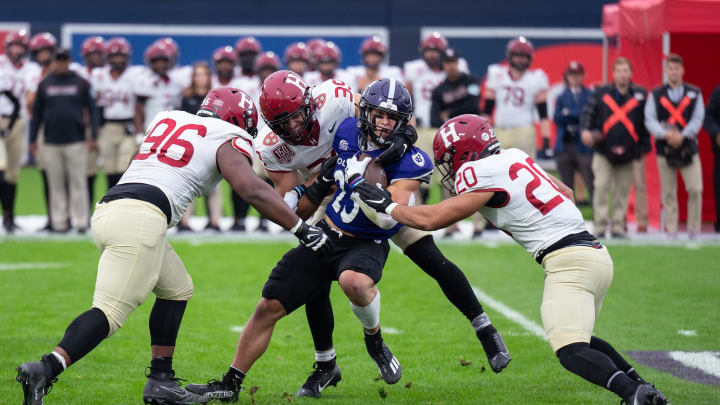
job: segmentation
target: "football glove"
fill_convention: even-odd
[[[324,232],[322,229],[307,224],[300,219],[296,225],[291,231],[299,240],[302,245],[321,255],[326,255],[332,252],[332,242]]]
[[[361,201],[368,206],[378,212],[390,215],[397,204],[392,201],[391,193],[385,189],[362,181],[361,183],[357,184],[354,190],[358,193],[358,196]]]
[[[366,157],[362,160],[358,160],[356,155],[346,161],[345,176],[346,182],[350,185],[351,189],[358,183],[356,182],[362,181],[362,177],[367,167],[371,160],[371,157]]]
[[[414,127],[407,125],[401,134],[393,134],[389,136],[386,142],[389,146],[376,160],[377,163],[381,165],[385,165],[393,162],[399,160],[406,151],[417,141],[418,137],[417,131]]]
[[[307,189],[305,193],[306,197],[314,204],[318,204],[328,195],[330,188],[335,184],[334,175],[335,168],[338,158],[338,154],[324,161],[321,167],[321,169],[316,179]]]

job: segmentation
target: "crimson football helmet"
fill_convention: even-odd
[[[308,40],[306,44],[310,57],[313,62],[317,62],[317,58],[322,50],[326,45],[327,43],[324,39],[320,38],[315,38]]]
[[[528,68],[534,54],[534,48],[531,42],[523,36],[518,36],[509,41],[506,47],[506,56],[509,64],[516,69],[523,71]],[[521,63],[513,62],[512,55],[523,55],[528,57],[528,63]]]
[[[309,63],[310,61],[310,55],[307,47],[305,43],[301,42],[297,42],[288,46],[285,51],[284,56],[284,60],[286,64],[294,60],[303,60]]]
[[[438,32],[433,32],[433,33],[421,41],[420,48],[421,53],[429,49],[433,49],[437,50],[441,52],[448,48],[449,45],[447,39],[443,35]]]
[[[276,54],[271,51],[260,54],[256,60],[255,64],[256,72],[264,68],[271,68],[275,70],[280,70],[280,60]]]
[[[379,36],[373,36],[364,40],[361,45],[360,50],[360,54],[363,55],[373,52],[385,56],[387,52],[387,48],[381,40]]]
[[[327,41],[323,47],[318,50],[314,57],[315,62],[318,63],[330,62],[339,64],[342,58],[341,52],[338,46],[332,41]]]
[[[315,117],[316,105],[310,93],[310,89],[300,75],[288,70],[280,70],[269,75],[263,82],[259,101],[262,114],[265,121],[272,130],[280,137],[287,142],[294,145],[301,144],[308,139],[318,127],[318,123]],[[299,115],[303,117],[303,123],[299,130],[292,132],[287,128],[289,121]]]
[[[219,48],[214,51],[212,56],[213,62],[216,64],[224,60],[226,60],[234,64],[236,59],[235,54],[233,47],[228,45],[229,46],[224,46]]]
[[[107,41],[106,46],[106,52],[108,56],[116,54],[121,54],[129,57],[131,53],[132,49],[130,44],[125,38],[121,37],[113,37]]]
[[[260,43],[256,38],[252,36],[242,38],[238,39],[235,45],[235,51],[237,55],[245,53],[253,53],[258,54],[262,51],[262,47]]]
[[[8,33],[5,37],[5,46],[6,48],[14,44],[18,44],[26,48],[29,48],[30,38],[29,40],[29,35],[26,29],[21,29],[21,30]]]
[[[488,120],[480,116],[471,114],[465,114],[456,117],[446,122],[438,129],[433,142],[433,149],[435,165],[442,177],[441,183],[446,190],[455,196],[455,175],[462,165],[467,162],[481,159],[496,153],[500,152],[500,144]]]
[[[170,61],[172,57],[172,49],[168,45],[163,42],[155,42],[146,48],[144,55],[145,61],[149,66],[153,60],[158,59],[166,59]]]
[[[92,36],[85,39],[82,44],[81,52],[84,57],[88,56],[89,54],[97,52],[98,53],[105,54],[105,46],[103,37],[99,36]]]
[[[30,51],[34,53],[43,49],[49,49],[53,52],[55,52],[57,48],[57,41],[54,35],[44,32],[45,33],[40,33],[33,36],[29,43]]]
[[[254,138],[257,134],[258,112],[251,97],[246,93],[236,88],[228,87],[217,87],[208,92],[199,109],[196,115],[214,117],[230,123],[239,127],[247,132]]]

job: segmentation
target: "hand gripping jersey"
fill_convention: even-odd
[[[180,106],[182,94],[184,88],[182,83],[172,76],[168,76],[166,80],[153,72],[149,69],[145,69],[139,80],[136,81],[134,91],[136,96],[147,97],[145,104],[145,120],[144,125],[148,126],[150,120],[160,112],[174,110]]]
[[[172,212],[171,227],[179,222],[192,200],[213,190],[222,178],[217,166],[216,155],[218,148],[226,142],[231,141],[233,146],[252,160],[252,137],[241,128],[219,119],[199,116],[180,111],[165,111],[155,116],[148,128],[139,152],[121,178],[118,184],[133,183],[141,183],[153,185],[161,189],[169,199]]]
[[[292,145],[285,142],[267,127],[261,129],[254,141],[254,147],[266,170],[270,172],[299,172],[304,179],[309,179],[319,172],[322,162],[332,156],[332,143],[339,125],[347,118],[355,116],[354,93],[345,83],[333,80],[328,80],[317,86],[311,88],[311,94],[317,105],[315,116],[319,124],[319,131],[304,145]]]
[[[92,70],[90,82],[96,98],[98,106],[103,107],[103,118],[111,120],[131,120],[135,115],[135,109],[136,97],[133,90],[136,86],[136,82],[142,73],[143,68],[139,66],[130,66],[125,69],[119,77],[113,78],[110,72],[110,66],[105,66]]]
[[[26,98],[28,87],[28,81],[32,73],[37,65],[34,66],[26,60],[23,60],[19,66],[14,65],[5,55],[0,55],[0,80],[3,84],[1,90],[10,90],[16,98],[20,101],[21,107],[21,117],[27,117]],[[0,115],[11,115],[13,110],[13,105],[9,100],[4,97],[0,97]]]
[[[358,120],[353,117],[347,119],[340,125],[333,143],[333,148],[339,156],[338,162],[335,169],[334,176],[338,189],[332,201],[328,206],[326,214],[337,227],[360,238],[369,239],[389,239],[404,225],[398,224],[390,229],[382,229],[369,219],[351,197],[352,191],[345,182],[344,173],[346,160],[361,152],[367,153],[375,159],[384,151],[383,149],[365,150],[361,149],[360,140],[361,135],[357,124]],[[433,170],[433,162],[426,153],[415,147],[411,147],[399,160],[384,167],[390,185],[398,180],[411,179],[428,182]]]
[[[417,59],[405,63],[403,68],[405,79],[405,83],[411,83],[412,87],[412,95],[415,108],[414,116],[418,118],[421,126],[426,127],[430,126],[430,117],[432,90],[445,80],[446,74],[442,69],[438,71],[432,70],[423,59]],[[469,74],[468,64],[464,58],[460,58],[458,67],[460,71]]]
[[[496,127],[514,128],[531,126],[535,120],[535,96],[542,91],[549,90],[549,81],[547,75],[540,69],[529,69],[517,80],[511,78],[508,65],[493,64],[488,67],[486,87],[495,91],[496,106],[494,116],[494,123]]]
[[[495,207],[483,206],[479,212],[495,226],[509,234],[531,254],[536,257],[539,251],[551,245],[566,236],[586,231],[583,217],[572,201],[561,193],[545,172],[523,151],[514,148],[501,151],[497,154],[463,164],[456,174],[455,187],[457,195],[479,191],[505,192],[508,196],[504,203]]]

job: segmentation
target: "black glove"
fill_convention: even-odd
[[[359,198],[367,205],[378,212],[390,215],[388,211],[388,207],[393,204],[391,193],[385,189],[371,184],[367,182],[361,182],[355,186],[354,190],[359,193]]]
[[[335,184],[334,175],[335,167],[339,156],[337,155],[324,161],[321,167],[321,169],[316,179],[308,188],[305,194],[309,201],[315,204],[319,204],[328,193],[331,187]]]
[[[324,232],[323,230],[315,226],[309,225],[301,221],[297,230],[292,233],[299,239],[300,243],[306,247],[321,255],[326,255],[332,252],[332,242]]]
[[[391,134],[386,141],[389,145],[385,151],[374,161],[382,166],[393,162],[399,160],[406,151],[417,141],[418,137],[417,131],[414,127],[407,125],[401,134]]]

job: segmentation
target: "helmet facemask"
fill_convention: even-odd
[[[311,135],[317,122],[315,118],[315,105],[310,93],[310,86],[305,91],[304,99],[302,104],[299,108],[292,112],[284,112],[277,115],[275,119],[271,120],[264,117],[265,121],[275,134],[287,142],[295,145],[304,143]],[[297,132],[291,133],[288,127],[291,120],[299,115],[303,115],[303,124]]]
[[[388,139],[391,135],[399,134],[403,133],[411,118],[411,114],[398,112],[392,109],[381,106],[376,106],[371,104],[363,97],[359,104],[360,114],[359,121],[362,133],[372,141],[376,145],[382,148],[389,146]],[[389,117],[395,121],[395,125],[392,129],[382,128],[377,125],[377,120],[382,117],[383,113],[387,113]],[[379,112],[379,114],[371,114],[373,110]],[[381,133],[383,136],[376,134],[376,131]]]

